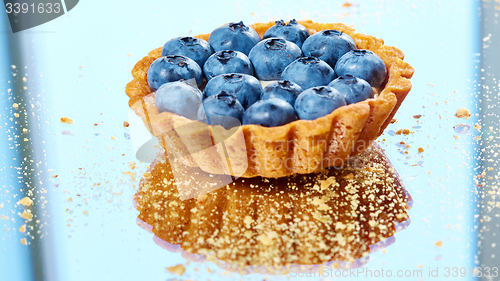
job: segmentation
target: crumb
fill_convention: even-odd
[[[458,118],[462,118],[467,120],[471,115],[469,110],[465,108],[458,108],[454,116]]]
[[[418,148],[418,153],[423,153],[424,151],[425,150],[421,147]]]
[[[176,275],[182,276],[184,274],[185,270],[185,269],[184,265],[180,264],[178,264],[178,265],[166,268],[167,270],[168,271],[173,274],[178,274]]]
[[[442,247],[442,241],[440,240],[435,243],[433,244],[439,247]]]
[[[407,129],[401,129],[397,131],[394,133],[397,135],[408,135],[412,133],[414,133]]]
[[[26,232],[26,225],[24,224],[19,228],[19,232],[23,233]]]
[[[22,238],[20,241],[21,244],[23,245],[27,245],[27,241],[26,238]]]
[[[25,210],[20,214],[19,215],[20,217],[27,220],[31,220],[33,217],[33,213],[32,215],[31,210]]]
[[[17,103],[13,103],[13,105],[12,105],[15,110],[18,110],[18,104]]]
[[[345,3],[341,5],[341,7],[348,8],[354,5],[348,1],[345,2]]]
[[[33,202],[29,197],[24,197],[24,198],[18,201],[17,203],[18,205],[31,206]]]
[[[434,86],[434,84],[432,83],[428,83],[429,86]]]
[[[132,182],[136,182],[136,178],[134,177],[136,177],[136,173],[128,172],[121,172],[125,175],[130,176]]]
[[[125,127],[129,127],[130,124],[128,123],[130,122],[124,121],[123,126]]]
[[[395,118],[391,119],[390,124],[397,123],[397,119],[393,119]]]
[[[418,114],[420,115],[414,115],[413,118],[418,119],[422,117],[422,115]]]
[[[61,123],[72,124],[73,124],[73,120],[67,117],[62,117],[60,120]]]

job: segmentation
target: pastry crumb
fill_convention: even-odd
[[[180,264],[178,264],[178,265],[166,268],[170,273],[175,274],[181,276],[184,274],[185,270],[185,269],[184,265]]]
[[[437,247],[442,247],[442,241],[440,240],[438,241],[433,245],[439,246]]]
[[[31,206],[33,202],[29,197],[25,197],[23,198],[17,202],[18,205]]]
[[[23,245],[27,245],[27,239],[26,238],[22,238],[20,241],[21,244]]]
[[[60,121],[61,123],[72,124],[74,123],[72,119],[68,117],[64,117],[60,118]]]
[[[454,116],[458,118],[462,118],[466,120],[471,116],[470,111],[468,109],[464,108],[458,108]]]
[[[421,147],[418,148],[418,153],[423,153],[424,151],[425,150]]]
[[[397,131],[394,133],[397,135],[408,135],[412,133],[414,133],[407,129],[401,129]]]
[[[31,220],[33,217],[33,213],[32,215],[31,210],[25,210],[20,214],[19,215],[20,217],[27,220]]]
[[[345,3],[341,5],[341,7],[348,8],[353,6],[356,4],[353,4],[348,1],[345,2]]]

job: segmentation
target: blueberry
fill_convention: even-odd
[[[336,76],[334,70],[325,62],[315,57],[301,57],[296,60],[292,63],[283,71],[282,75],[282,79],[292,81],[296,83],[301,86],[303,90],[313,87],[320,86],[324,86],[331,82]]]
[[[356,49],[356,45],[353,39],[348,35],[342,32],[335,30],[323,30],[307,38],[302,47],[302,51],[304,52],[304,56],[312,56],[317,57],[322,60],[329,64],[333,69],[338,59],[351,50]]]
[[[206,85],[204,91],[204,96],[207,97],[215,95],[220,93],[223,91],[229,94],[234,94],[237,98],[243,107],[246,109],[258,100],[263,89],[259,81],[254,77],[250,75],[244,74],[234,73],[229,74],[225,74],[219,75],[211,79]]]
[[[365,80],[373,87],[378,87],[382,85],[385,80],[387,74],[387,70],[384,62],[374,52],[367,50],[352,50],[340,58],[335,67],[335,71],[340,77],[348,74]]]
[[[223,91],[216,95],[207,97],[202,103],[204,105],[199,107],[198,114],[198,120],[203,120],[207,123],[213,125],[220,125],[227,129],[240,125],[241,123],[244,112],[244,108],[240,103],[235,95],[226,93],[227,92]]]
[[[289,103],[293,106],[298,95],[302,92],[302,88],[297,84],[293,82],[286,80],[280,80],[282,81],[277,81],[270,84],[265,87],[262,92],[260,99],[263,100],[267,100],[273,98],[278,98],[283,100]]]
[[[336,109],[347,104],[343,96],[337,90],[327,86],[320,86],[308,89],[302,92],[298,97],[295,103],[295,110],[297,114],[300,119],[310,120],[314,120],[320,117],[328,115]]]
[[[161,112],[171,112],[188,118],[193,120],[197,120],[197,114],[198,108],[201,104],[202,100],[202,92],[196,87],[190,85],[183,81],[172,82],[164,84],[156,91],[155,98],[155,104]]]
[[[282,71],[296,59],[301,56],[302,53],[299,47],[293,43],[280,38],[268,38],[258,43],[250,52],[249,57],[253,64],[256,77],[263,81],[276,80],[280,80]]]
[[[369,98],[373,98],[373,92],[370,84],[361,78],[357,78],[351,75],[345,75],[337,78],[327,85],[339,91],[343,95],[345,99],[347,104],[357,103],[365,100]]]
[[[248,108],[243,117],[243,125],[253,124],[262,126],[267,127],[274,127],[284,125],[291,122],[295,121],[297,118],[293,107],[287,102],[283,100],[274,98],[267,100],[261,100],[257,102]]]
[[[209,43],[216,52],[224,50],[232,50],[239,51],[247,55],[248,55],[253,46],[255,46],[261,39],[260,37],[254,29],[250,27],[245,25],[241,20],[239,23],[234,23],[234,22],[227,24],[212,31],[209,37]]]
[[[197,84],[201,86],[202,80],[202,73],[201,69],[197,63],[188,57],[175,55],[171,56],[167,56],[161,57],[155,60],[148,69],[147,78],[148,83],[151,89],[155,91],[163,84],[170,82],[178,81],[182,79],[186,80],[195,79]]]
[[[217,52],[208,58],[203,67],[203,69],[205,76],[208,81],[214,77],[221,74],[234,73],[242,73],[244,74],[253,75],[253,66],[251,62],[248,57],[244,54],[240,52],[231,50],[226,50]]]
[[[166,42],[162,50],[161,56],[174,55],[179,55],[191,58],[193,60],[202,68],[205,62],[213,53],[213,50],[207,41],[200,39],[192,37],[177,37]]]
[[[302,25],[297,23],[296,19],[292,19],[287,25],[283,20],[275,21],[275,25],[269,28],[264,34],[263,39],[272,38],[272,37],[277,38],[281,38],[294,43],[300,48],[302,47],[303,43],[310,35],[309,31]]]

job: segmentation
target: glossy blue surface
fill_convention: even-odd
[[[12,75],[5,49],[5,38],[19,41],[25,65],[18,65],[18,75],[27,77],[26,92],[31,134],[28,143],[37,148],[34,168],[37,172],[36,191],[47,190],[47,193],[36,193],[38,207],[46,200],[45,209],[39,207],[40,215],[34,235],[47,246],[42,254],[33,258],[45,262],[43,273],[47,280],[169,280],[176,277],[164,268],[186,262],[181,254],[168,252],[155,244],[151,235],[136,224],[137,211],[132,207],[132,197],[148,163],[138,163],[135,157],[136,141],[129,135],[139,127],[123,127],[123,121],[130,121],[128,98],[124,92],[125,85],[132,79],[130,72],[137,61],[172,38],[207,33],[227,22],[243,20],[246,24],[292,18],[352,24],[357,31],[384,39],[385,44],[399,48],[416,71],[412,79],[413,88],[395,117],[399,121],[389,126],[380,141],[414,199],[413,207],[410,211],[411,223],[408,228],[396,234],[395,243],[371,255],[367,267],[372,270],[423,270],[424,281],[429,268],[461,267],[470,268],[475,262],[477,231],[474,220],[476,209],[473,177],[477,174],[475,158],[478,152],[473,140],[474,130],[465,135],[458,135],[453,128],[458,122],[473,126],[477,119],[474,115],[467,120],[454,118],[455,110],[463,106],[477,114],[479,31],[478,1],[409,2],[403,1],[352,1],[353,6],[343,7],[344,1],[288,1],[285,7],[280,2],[258,1],[211,1],[210,5],[200,1],[187,2],[157,1],[89,1],[80,2],[71,12],[46,24],[12,35],[8,27],[2,25],[0,46],[1,76],[0,123],[1,155],[4,165],[0,169],[0,205],[0,215],[8,215],[9,219],[0,222],[0,270],[7,280],[30,280],[30,249],[19,242],[22,237],[31,238],[16,231],[23,222],[16,213],[23,209],[14,205],[20,198],[15,166],[22,165],[11,147],[23,139],[13,137],[9,129],[14,123],[12,105],[7,91]],[[265,279],[287,280],[287,277],[268,277],[257,275],[242,277],[238,274],[220,275],[223,271],[213,264],[190,263],[182,279],[208,280]],[[394,134],[398,129],[409,129],[414,132],[408,136]],[[402,141],[411,146],[406,155],[400,146]],[[61,117],[71,117],[73,124],[60,123]],[[190,14],[174,13],[165,16],[165,11],[186,11]],[[426,151],[420,154],[416,151],[420,146]],[[442,240],[442,247],[434,245]],[[207,266],[214,274],[207,274]],[[362,275],[355,280],[367,279]],[[412,117],[421,114],[420,120]]]

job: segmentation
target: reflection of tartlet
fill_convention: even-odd
[[[260,266],[277,268],[294,264],[320,264],[332,261],[352,262],[368,255],[371,245],[393,236],[396,230],[395,226],[407,220],[411,198],[404,188],[397,174],[379,148],[372,146],[359,155],[350,159],[350,164],[340,169],[331,168],[315,174],[293,176],[276,179],[269,179],[258,177],[247,179],[240,178],[227,186],[189,200],[180,200],[178,190],[187,189],[206,182],[178,182],[174,177],[169,163],[160,157],[143,178],[135,198],[137,208],[140,212],[138,218],[152,227],[152,232],[161,239],[171,244],[178,244],[188,253],[212,256],[227,263],[242,266]],[[187,168],[186,174],[204,173],[198,168]],[[222,177],[215,175],[204,174],[208,177]]]
[[[205,150],[194,154],[187,152],[193,150],[184,143],[174,129],[179,126],[185,124],[190,120],[172,113],[166,112],[161,113],[154,104],[154,96],[147,82],[147,72],[152,62],[161,55],[161,48],[155,49],[136,64],[132,72],[134,79],[126,86],[126,93],[130,97],[129,106],[141,117],[150,131],[161,140],[165,149],[186,156],[181,159],[186,166],[199,167],[206,172],[220,174],[230,174],[248,178],[259,176],[275,178],[296,174],[305,174],[321,170],[322,168],[342,164],[346,159],[363,151],[380,135],[389,123],[411,88],[410,79],[414,71],[410,65],[403,61],[404,55],[398,48],[383,45],[384,40],[356,32],[351,28],[342,24],[322,24],[309,21],[299,21],[312,33],[327,29],[335,29],[349,34],[354,40],[358,48],[371,50],[384,61],[388,70],[388,78],[380,90],[380,94],[372,99],[342,107],[325,116],[312,121],[300,120],[278,127],[268,128],[255,125],[245,125],[241,127],[242,134],[231,134],[219,126],[210,126],[209,135],[214,139],[224,135],[226,150],[219,144],[215,150]],[[193,130],[189,138],[195,141],[198,137],[200,143],[205,142],[204,129]],[[227,169],[225,151],[233,151],[231,165],[235,167],[244,167],[243,171]],[[274,22],[251,25],[262,36]],[[208,41],[209,34],[195,36]],[[164,133],[173,132],[166,142]],[[278,147],[286,147],[286,149],[275,149]]]

